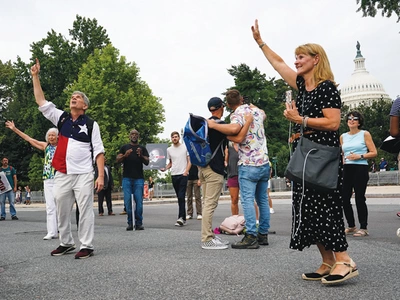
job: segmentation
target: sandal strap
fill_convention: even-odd
[[[355,234],[354,232],[354,236],[367,236],[369,235],[367,230],[365,229],[359,229]]]
[[[350,263],[344,262],[336,262],[333,267],[333,269],[334,269],[336,265],[341,264],[339,265],[344,265],[350,268],[350,273],[351,273],[357,270],[357,268],[353,260],[351,259]]]
[[[324,265],[330,268],[331,270],[333,266],[329,265],[328,263],[322,262],[322,265]]]

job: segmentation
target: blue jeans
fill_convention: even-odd
[[[12,189],[10,191],[0,194],[1,213],[1,217],[5,218],[6,216],[6,212],[5,208],[6,204],[6,197],[8,198],[10,206],[10,212],[11,216],[16,216],[16,212],[14,204],[15,196],[15,195]]]
[[[270,227],[270,214],[267,191],[270,174],[270,168],[269,163],[261,166],[249,166],[241,165],[238,167],[241,202],[246,222],[246,233],[255,236],[257,235],[256,220],[256,214],[254,204],[254,199],[256,200],[259,210],[259,227],[258,232],[261,234],[267,234]]]
[[[140,226],[143,222],[143,203],[144,183],[144,179],[123,178],[122,182],[122,186],[124,195],[124,204],[126,209],[127,215],[127,221],[128,225],[133,225],[132,212],[132,201],[131,196],[132,194],[135,202],[135,209],[134,213],[135,217],[135,226]]]

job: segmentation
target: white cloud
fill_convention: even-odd
[[[99,24],[106,29],[112,42],[128,60],[136,62],[141,71],[140,75],[149,85],[155,95],[162,98],[166,113],[165,130],[161,137],[168,138],[171,131],[184,127],[189,112],[205,116],[209,115],[206,105],[209,98],[219,95],[235,83],[226,70],[233,65],[246,62],[251,68],[257,67],[269,77],[279,77],[266,60],[252,38],[250,27],[258,18],[263,39],[291,66],[294,61],[294,50],[297,45],[312,42],[322,45],[328,54],[336,81],[342,85],[349,79],[354,69],[355,47],[357,40],[361,43],[361,51],[366,60],[366,69],[381,82],[392,99],[400,94],[397,70],[400,64],[399,49],[400,27],[395,18],[362,18],[362,13],[356,13],[356,0],[318,1],[310,0],[296,1],[292,0],[282,1],[260,0],[253,1],[233,0],[206,1],[164,0],[131,1],[117,0],[112,1],[98,0],[83,1],[19,0],[9,1],[1,0],[0,33],[2,37],[1,61],[15,60],[18,55],[26,62],[30,59],[30,43],[44,38],[51,29],[66,36],[77,14],[89,18],[96,18]]]

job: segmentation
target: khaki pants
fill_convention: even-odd
[[[197,215],[202,215],[202,203],[200,190],[200,186],[197,185],[198,181],[197,179],[195,180],[188,180],[187,187],[186,196],[187,194],[187,215],[193,216],[193,194],[194,194],[196,206],[196,211]]]
[[[212,227],[212,220],[214,212],[217,207],[224,180],[224,176],[215,172],[208,166],[200,169],[200,179],[202,184],[203,190],[202,226],[201,233],[201,242],[206,242],[214,238],[214,235]]]

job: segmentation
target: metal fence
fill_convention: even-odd
[[[397,185],[400,185],[399,176],[399,171],[387,171],[383,172],[369,173],[369,177],[370,177],[368,184],[368,185],[373,186]]]
[[[368,185],[373,186],[400,185],[400,178],[399,171],[388,171],[384,172],[369,173],[369,180]],[[176,197],[175,192],[171,183],[161,184],[163,183],[156,183],[154,186],[154,198],[172,198]],[[285,178],[272,178],[270,181],[270,187],[272,192],[290,191],[290,185],[286,182]],[[43,191],[31,191],[31,202],[44,202],[44,196]],[[118,191],[113,193],[113,200],[123,200],[123,193],[121,187]],[[228,191],[225,182],[221,193],[228,193]],[[95,195],[95,201],[98,199]],[[25,194],[23,192],[23,197]]]

